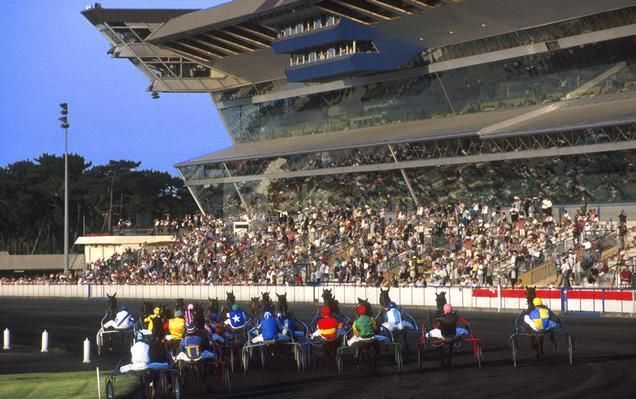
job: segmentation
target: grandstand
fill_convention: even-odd
[[[250,237],[223,236],[205,225],[185,253],[199,253],[196,247],[214,240],[233,242],[241,257],[203,265],[192,278],[208,283],[247,282],[256,284],[315,280],[317,270],[347,260],[344,277],[332,272],[329,277],[342,283],[370,284],[449,284],[472,285],[515,284],[515,280],[544,285],[563,283],[562,263],[570,263],[578,283],[618,285],[618,274],[634,266],[633,223],[628,223],[619,247],[616,218],[621,207],[634,217],[636,137],[636,5],[630,0],[539,0],[531,2],[519,0],[237,0],[204,10],[136,10],[106,9],[97,4],[82,13],[111,43],[110,56],[128,60],[151,81],[148,89],[155,99],[159,93],[199,93],[211,95],[234,145],[175,165],[204,215],[224,218],[223,226],[239,217],[248,217],[252,224]],[[299,236],[292,259],[284,258],[293,249],[287,235]],[[544,199],[554,206],[555,213],[541,214]],[[277,221],[278,214],[290,214],[297,224]],[[312,266],[300,278],[299,263]],[[483,251],[473,259],[472,245],[479,245]],[[375,235],[369,233],[368,225],[375,225]],[[527,217],[517,225],[517,214]]]
[[[237,0],[205,10],[112,10],[96,5],[82,13],[113,44],[109,55],[129,60],[150,79],[149,92],[194,92],[210,94],[234,143],[228,148],[176,164],[202,211],[221,215],[296,210],[312,205],[368,206],[410,209],[433,202],[489,200],[508,205],[512,194],[549,196],[555,204],[634,202],[636,191],[633,181],[636,87],[636,6],[629,0],[574,0],[554,1],[491,0],[479,1],[421,0],[296,0],[274,1]]]

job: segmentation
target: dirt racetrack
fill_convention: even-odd
[[[511,313],[478,313],[464,312],[464,316],[470,321],[476,335],[483,341],[485,362],[482,369],[477,368],[468,353],[455,356],[453,370],[440,369],[438,356],[429,356],[424,365],[424,371],[418,372],[415,360],[415,337],[411,343],[411,355],[402,375],[398,374],[387,354],[379,360],[378,375],[372,377],[365,368],[358,369],[348,362],[344,375],[338,378],[335,368],[311,368],[300,374],[289,361],[266,369],[254,368],[246,375],[236,373],[232,377],[232,393],[227,395],[220,389],[208,395],[187,397],[277,398],[420,398],[424,397],[473,399],[482,398],[635,398],[634,383],[636,376],[636,319],[573,315],[563,316],[564,323],[577,339],[574,366],[567,365],[567,353],[563,344],[559,353],[554,353],[546,342],[546,357],[538,361],[533,360],[527,342],[522,339],[522,363],[518,369],[512,368],[509,340],[515,315]],[[12,333],[12,351],[0,353],[0,374],[52,371],[69,371],[93,369],[97,365],[106,370],[111,369],[123,354],[109,353],[97,362],[95,349],[92,354],[93,363],[88,366],[82,364],[82,341],[87,337],[94,343],[100,319],[106,308],[105,300],[76,300],[0,298],[0,329],[9,328]],[[318,307],[306,304],[290,305],[299,319],[310,321]],[[49,333],[50,353],[39,354],[40,334],[45,328]],[[420,322],[430,313],[427,309],[405,309]],[[132,310],[140,309],[140,303],[130,303]],[[345,306],[345,312],[351,313],[351,309]]]

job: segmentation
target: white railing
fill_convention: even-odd
[[[210,298],[225,299],[227,291],[232,291],[239,301],[247,302],[250,298],[259,296],[264,292],[269,292],[275,301],[275,293],[281,294],[286,293],[288,301],[295,303],[309,303],[322,302],[322,289],[331,289],[336,298],[343,304],[357,304],[357,298],[367,299],[373,304],[378,304],[380,288],[370,287],[337,285],[305,286],[287,286],[161,285],[0,285],[0,297],[77,298],[75,299],[105,298],[106,294],[117,293],[118,298],[142,300],[154,300],[183,298],[187,300],[206,300]],[[415,306],[436,307],[436,293],[445,292],[448,302],[461,309],[519,310],[527,307],[523,289],[448,287],[403,287],[390,289],[391,299],[403,306]],[[632,289],[582,289],[560,290],[538,290],[538,296],[542,298],[545,304],[555,311],[618,313],[636,313],[636,292]]]

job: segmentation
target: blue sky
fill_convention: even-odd
[[[22,159],[32,159],[43,153],[63,154],[64,136],[58,122],[58,104],[65,101],[70,104],[70,151],[81,155],[95,164],[105,164],[111,159],[141,160],[143,168],[156,169],[176,174],[173,164],[231,145],[231,141],[209,96],[204,94],[163,94],[157,102],[145,91],[150,82],[127,61],[113,59],[105,53],[109,48],[108,41],[79,13],[91,2],[87,0],[3,0],[0,16],[0,34],[3,39],[3,61],[0,65],[0,167]],[[101,2],[104,8],[206,8],[226,2],[217,0],[107,0]]]

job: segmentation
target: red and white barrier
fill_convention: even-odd
[[[281,294],[286,293],[289,302],[306,303],[322,302],[322,289],[331,289],[336,298],[343,304],[355,304],[358,298],[367,299],[373,304],[378,304],[380,292],[380,288],[345,285],[297,286],[264,286],[242,285],[231,286],[219,285],[95,285],[88,286],[42,285],[0,285],[0,297],[42,297],[103,298],[108,294],[117,293],[118,298],[137,299],[171,299],[182,298],[196,300],[206,300],[210,298],[224,299],[231,290],[239,301],[247,302],[253,297],[260,297],[262,293],[269,292],[272,299],[276,300],[276,293]],[[403,306],[421,306],[434,307],[436,303],[436,294],[442,291],[446,293],[447,301],[458,308],[489,309],[494,311],[505,310],[519,310],[527,308],[524,289],[514,289],[499,287],[475,288],[453,286],[455,287],[411,287],[391,288],[390,295],[395,302]],[[537,295],[547,306],[556,311],[615,313],[636,313],[635,291],[631,289],[577,289],[568,290],[550,289],[537,289]]]

